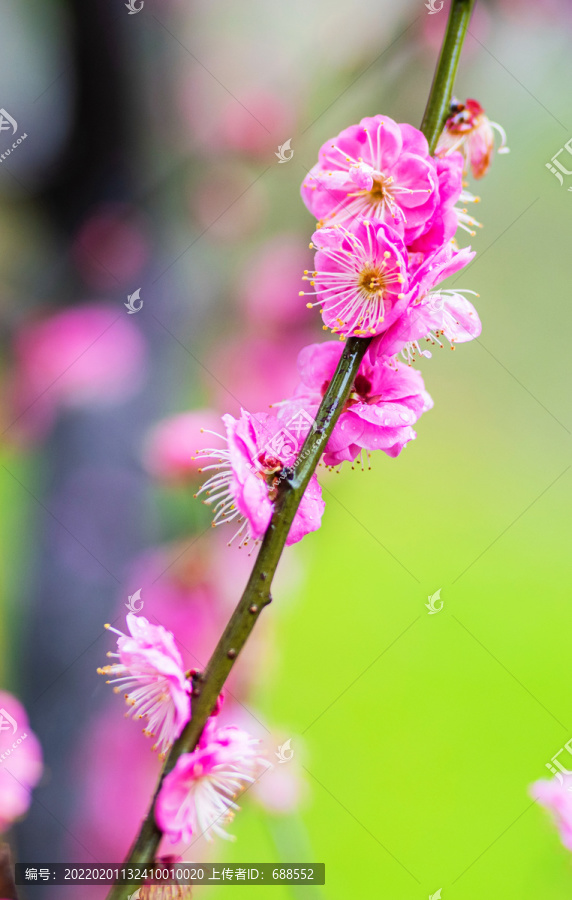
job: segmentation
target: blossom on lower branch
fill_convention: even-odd
[[[123,689],[126,702],[132,709],[126,714],[148,719],[148,724],[144,731],[147,736],[157,737],[153,749],[160,747],[163,755],[180,734],[190,717],[190,683],[186,678],[180,653],[176,646],[173,634],[162,626],[150,624],[147,619],[130,613],[125,617],[130,634],[126,635],[109,625],[104,626],[117,634],[118,653],[108,652],[107,657],[117,657],[119,661],[98,669],[98,673],[115,676],[107,681],[115,686],[114,691],[119,694]]]
[[[174,843],[180,840],[189,841],[193,835],[203,835],[210,841],[214,834],[226,839],[233,839],[223,828],[231,820],[238,807],[235,800],[239,793],[255,782],[270,764],[260,755],[257,748],[258,742],[236,726],[217,726],[217,718],[213,716],[208,719],[196,749],[192,752],[180,756],[171,772],[165,777],[155,805],[156,822],[163,833],[169,835]]]
[[[154,884],[150,885],[145,885],[140,888],[137,894],[138,900],[191,900],[192,896],[191,887],[182,885],[169,885]]]
[[[346,460],[353,462],[363,451],[383,450],[387,455],[395,457],[416,434],[412,427],[422,413],[430,409],[433,404],[419,372],[392,359],[380,359],[368,349],[363,359],[348,398],[328,442],[323,459],[326,466],[335,466]],[[292,398],[281,406],[280,418],[287,422],[301,409],[314,416],[329,385],[343,351],[342,345],[335,340],[306,346],[298,356],[298,368],[301,380]]]
[[[233,521],[239,527],[233,538],[240,537],[240,544],[245,545],[251,540],[261,540],[271,519],[283,469],[294,464],[301,446],[300,433],[287,428],[274,416],[264,413],[254,415],[242,409],[239,420],[228,414],[222,417],[226,430],[226,449],[203,449],[197,454],[202,458],[212,458],[216,462],[202,467],[201,471],[214,470],[214,474],[206,481],[195,496],[206,494],[205,504],[214,504],[214,525]],[[286,543],[290,545],[302,539],[306,534],[319,528],[325,506],[316,476],[312,475],[294,518]]]
[[[183,860],[177,856],[161,856],[155,860],[155,876],[152,883],[145,883],[135,895],[140,900],[192,900],[192,893],[191,886],[177,883],[166,883],[169,879],[170,874],[175,870],[175,877],[179,867]],[[180,870],[184,876],[184,865]]]

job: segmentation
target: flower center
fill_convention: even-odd
[[[257,458],[260,468],[260,472],[266,479],[284,467],[282,463],[277,457],[270,455],[263,451],[258,454]]]
[[[359,373],[356,377],[354,383],[354,393],[357,394],[358,398],[367,401],[372,389],[372,382],[363,374]]]
[[[383,272],[381,268],[370,265],[365,267],[359,274],[358,283],[359,288],[368,295],[379,295],[383,294],[386,284],[386,280]]]
[[[371,397],[372,385],[370,378],[359,372],[354,381],[353,387],[344,406],[344,410],[348,410],[357,402],[369,404],[377,401],[377,397]],[[327,380],[323,384],[321,390],[322,395],[325,395],[331,381]]]
[[[275,475],[282,470],[283,466],[282,462],[276,457],[268,454],[263,450],[257,457],[259,465],[259,474],[269,488],[268,496],[272,503],[276,500],[278,493],[278,488],[281,480]]]
[[[372,186],[369,192],[369,196],[372,204],[377,205],[383,204],[387,197],[387,186],[390,180],[391,179],[386,180],[381,175],[374,178]]]

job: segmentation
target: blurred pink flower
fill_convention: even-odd
[[[564,774],[549,780],[539,780],[531,786],[530,793],[532,797],[553,814],[560,836],[562,843],[568,850],[572,850],[572,775]]]
[[[220,450],[215,448],[203,451],[201,457],[216,460],[211,464],[203,467],[203,471],[214,470],[214,474],[204,483],[197,495],[206,494],[205,504],[214,504],[213,526],[226,522],[235,522],[239,527],[232,540],[239,536],[241,545],[246,545],[251,539],[260,540],[269,525],[278,488],[281,470],[295,462],[302,442],[290,431],[286,431],[276,417],[263,413],[253,415],[243,409],[239,420],[227,414],[222,417],[227,433],[228,449]],[[294,518],[286,543],[290,545],[302,539],[306,534],[319,528],[325,505],[322,499],[320,486],[314,473],[307,487]]]
[[[42,754],[40,745],[35,735],[30,729],[26,711],[16,698],[6,691],[0,691],[0,832],[4,831],[16,820],[22,817],[27,811],[31,803],[31,789],[37,785],[42,773]]]
[[[568,0],[544,0],[540,5],[537,0],[499,0],[498,7],[509,19],[518,24],[519,28],[529,27],[535,29],[540,25],[544,28],[549,23],[555,23],[558,28],[572,25],[572,10]]]
[[[335,466],[345,460],[354,461],[364,448],[366,451],[381,450],[394,457],[400,453],[406,443],[416,437],[412,426],[421,414],[432,407],[432,401],[425,389],[420,373],[392,360],[378,359],[368,350],[361,364],[351,392],[327,445],[323,460],[326,466]],[[298,361],[301,382],[292,399],[283,406],[280,417],[286,424],[296,409],[303,409],[313,417],[330,382],[343,351],[343,346],[336,340],[308,346],[301,351]]]
[[[300,344],[299,338],[283,334],[277,339],[253,338],[240,334],[218,342],[214,350],[212,368],[217,377],[207,382],[215,393],[217,404],[236,415],[240,414],[240,407],[252,410],[269,408],[275,398],[291,395],[297,381],[295,360]],[[305,313],[303,305],[297,297],[300,306]]]
[[[220,416],[210,409],[198,409],[172,416],[161,421],[152,428],[145,441],[143,455],[145,467],[154,477],[166,481],[175,482],[186,481],[196,475],[199,465],[194,458],[197,450],[213,442],[212,432],[220,428]]]
[[[230,241],[241,240],[258,226],[266,213],[268,205],[266,188],[262,181],[252,169],[233,163],[221,163],[202,173],[200,184],[193,185],[190,196],[191,211],[196,218],[198,226],[203,234],[208,233],[209,239]]]
[[[277,147],[293,135],[296,125],[296,111],[292,96],[291,80],[288,89],[280,93],[269,87],[239,85],[233,89],[236,99],[222,96],[215,83],[209,81],[201,85],[197,83],[196,70],[192,69],[181,82],[179,106],[181,110],[181,118],[194,146],[198,143],[209,155],[234,154],[238,153],[258,157],[265,156],[268,162],[276,162],[273,154]]]
[[[310,293],[318,298],[307,306],[321,306],[321,313],[325,326],[343,337],[352,336],[376,335],[387,329],[398,317],[407,303],[406,294],[408,287],[408,257],[403,241],[396,231],[381,222],[359,219],[351,231],[341,226],[322,228],[313,234],[312,243],[317,249],[313,271],[304,276],[313,289]]]
[[[138,390],[142,382],[146,347],[138,328],[121,309],[102,303],[92,303],[62,310],[24,324],[14,339],[14,404],[19,429],[35,437],[47,429],[59,408],[87,405],[119,403]]]
[[[453,98],[450,113],[437,145],[436,154],[443,157],[458,150],[463,154],[467,170],[470,166],[474,179],[480,179],[487,173],[490,167],[494,145],[494,131],[498,132],[501,140],[497,153],[503,154],[509,152],[506,146],[506,135],[503,128],[498,124],[489,120],[480,104],[475,100],[469,99],[463,104]]]
[[[351,227],[356,217],[363,216],[382,222],[398,231],[407,243],[423,233],[439,202],[439,191],[435,162],[429,154],[427,141],[421,132],[409,124],[398,124],[386,115],[363,118],[358,125],[351,126],[323,145],[319,153],[319,160],[303,182],[302,197],[307,207],[322,224],[340,223]]]
[[[115,676],[107,682],[118,685],[113,689],[117,693],[126,689],[125,698],[133,716],[149,719],[144,734],[158,738],[152,750],[161,747],[164,754],[190,719],[190,684],[185,675],[180,654],[176,646],[173,634],[163,627],[150,624],[146,618],[129,613],[126,620],[130,635],[126,635],[109,625],[104,626],[117,634],[118,653],[107,652],[109,657],[116,657],[121,661],[98,669],[98,673]]]
[[[268,239],[255,253],[247,263],[242,278],[242,284],[239,290],[241,305],[245,313],[256,329],[257,335],[266,330],[274,331],[282,336],[282,329],[288,326],[297,325],[305,319],[304,309],[298,298],[300,271],[310,267],[311,257],[308,249],[298,235],[283,233]]]
[[[237,593],[246,585],[251,567],[251,561],[247,555],[234,546],[229,548],[225,538],[218,529],[199,537],[195,534],[183,536],[176,542],[148,550],[135,561],[128,576],[127,590],[122,592],[118,612],[122,611],[127,596],[140,588],[145,614],[153,623],[161,625],[176,635],[185,670],[192,668],[204,669],[235,606]],[[242,665],[233,667],[225,687],[226,691],[234,697],[245,698],[256,680],[262,664],[269,669],[268,655],[273,659],[272,620],[270,616],[260,622],[241,655]]]
[[[436,53],[440,51],[443,40],[450,7],[450,0],[445,0],[443,8],[440,0],[436,4],[441,10],[439,15],[426,14],[421,17],[421,40],[428,50],[431,67],[433,66]],[[492,20],[488,5],[476,3],[471,18],[470,31],[463,45],[463,59],[468,60],[480,52],[482,44],[486,45],[490,38]],[[523,0],[512,0],[521,8]]]
[[[278,143],[282,143],[291,136],[295,126],[295,116],[293,106],[284,101],[277,93],[257,88],[240,92],[240,103],[233,99],[227,102],[218,119],[218,140],[229,149],[255,155],[264,155],[275,149]]]
[[[144,223],[140,214],[136,209],[125,204],[114,204],[108,203],[102,205],[92,212],[79,229],[72,246],[72,253],[77,266],[88,285],[97,290],[116,288],[118,284],[126,284],[140,272],[149,254],[149,244]]]
[[[285,765],[274,765],[257,781],[252,790],[252,796],[264,809],[268,813],[275,815],[291,815],[299,809],[308,793],[308,784],[301,774],[300,769],[292,759]]]
[[[223,828],[233,817],[233,811],[238,809],[235,799],[241,791],[253,783],[268,764],[260,755],[257,746],[259,742],[253,739],[245,732],[234,726],[219,726],[215,717],[210,717],[207,721],[197,747],[193,752],[180,756],[174,768],[165,778],[155,806],[155,816],[159,828],[175,842],[180,840],[188,841],[198,832],[211,841],[213,833],[225,839],[232,839]]]
[[[251,732],[259,738],[262,757],[272,760],[272,765],[267,767],[248,791],[248,798],[254,800],[272,815],[288,815],[297,811],[309,794],[309,785],[302,771],[302,765],[307,753],[304,739],[299,735],[287,737],[283,732],[279,732],[265,724],[265,717],[258,709],[235,702],[230,698],[225,703],[218,717],[221,724],[234,724],[244,731]]]
[[[126,854],[148,806],[149,800],[159,773],[157,758],[148,752],[148,745],[138,730],[125,727],[125,723],[113,706],[99,712],[91,718],[74,754],[72,783],[78,786],[76,807],[67,849],[67,858],[77,861],[78,842],[89,848],[95,859],[122,859]]]

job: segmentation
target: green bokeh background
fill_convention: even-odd
[[[305,570],[295,598],[280,595],[265,613],[279,624],[277,672],[261,682],[255,704],[291,738],[296,757],[306,767],[310,793],[299,818],[273,820],[245,800],[232,828],[239,841],[221,849],[228,861],[294,859],[297,852],[326,865],[326,886],[319,891],[257,887],[257,900],[297,897],[339,899],[351,896],[423,900],[441,888],[443,900],[497,897],[506,900],[563,900],[572,896],[572,857],[562,846],[548,816],[529,798],[529,784],[548,774],[545,764],[572,735],[570,656],[572,630],[570,528],[570,373],[572,200],[544,165],[572,135],[570,21],[533,17],[527,4],[515,4],[516,16],[497,14],[490,6],[479,40],[469,35],[455,91],[460,97],[475,96],[507,130],[511,154],[496,158],[489,176],[477,186],[482,200],[476,214],[484,226],[472,243],[479,255],[457,283],[477,291],[484,333],[474,343],[437,351],[420,365],[436,407],[419,422],[418,439],[396,460],[375,456],[371,471],[347,470],[324,478],[327,507],[322,529],[284,556],[283,567],[296,555]],[[328,109],[312,129],[292,136],[297,160],[270,173],[269,190],[287,225],[313,227],[298,198],[300,163],[310,166],[323,140],[360,117],[382,111],[401,121],[420,122],[436,52],[405,35],[337,100],[354,76],[424,9],[421,3],[404,5],[401,26],[385,32],[383,3],[377,10],[363,64],[331,66],[311,100],[310,118]],[[26,579],[26,549],[34,532],[33,513],[0,465],[0,545],[4,612],[14,612],[17,585]],[[297,7],[269,25],[268,43],[279,39],[294,52],[300,34],[293,28]],[[16,614],[0,648],[3,683],[12,687],[6,653],[23,621]],[[372,9],[358,3],[356,9],[336,7],[335,29],[342,32],[347,18]],[[424,603],[440,588],[443,610],[430,616]],[[241,25],[259,14],[258,4],[246,2]],[[213,11],[214,24],[229,29],[220,4]],[[217,900],[230,889],[196,891]],[[19,464],[33,469],[38,460],[30,457]]]

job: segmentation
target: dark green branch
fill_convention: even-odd
[[[462,48],[475,0],[453,0],[450,10],[446,32],[423,119],[421,129],[428,141],[431,152],[434,152],[438,139],[448,115],[453,89],[453,85]]]
[[[154,820],[155,802],[165,775],[172,770],[181,754],[190,752],[196,747],[206,721],[213,709],[237,657],[244,646],[264,606],[271,602],[271,584],[292,523],[304,492],[324,450],[349,394],[360,365],[371,339],[351,338],[346,342],[342,356],[318,412],[314,428],[308,435],[299,456],[300,462],[293,470],[285,471],[270,524],[263,539],[248,583],[202,676],[195,680],[192,701],[192,718],[172,748],[164,766],[148,815],[126,861],[126,865],[152,865],[162,835]],[[453,82],[464,36],[474,0],[453,0],[442,50],[422,125],[422,129],[433,151],[450,103]],[[132,887],[115,885],[107,900],[125,900]]]

